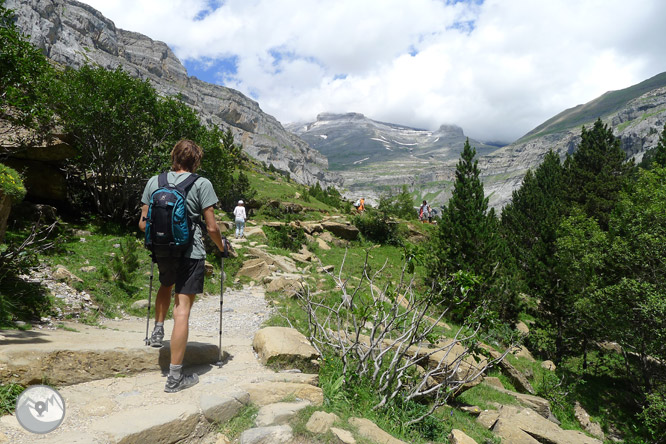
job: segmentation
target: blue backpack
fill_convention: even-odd
[[[195,182],[200,176],[192,173],[184,181],[177,185],[168,184],[167,172],[158,175],[158,189],[151,194],[146,220],[145,239],[145,246],[157,257],[181,257],[192,243],[194,231],[194,221],[189,217],[186,202],[187,194]]]

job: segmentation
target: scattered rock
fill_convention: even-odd
[[[335,422],[339,420],[339,418],[336,414],[332,413],[328,413],[321,411],[317,411],[312,414],[305,426],[308,431],[315,434],[323,434],[327,432]]]
[[[270,280],[270,283],[266,286],[267,291],[283,293],[285,296],[290,297],[304,291],[304,286],[300,279],[296,279],[287,277],[280,276]]]
[[[474,416],[478,416],[481,414],[482,410],[477,406],[463,406],[458,409]]]
[[[547,370],[554,371],[556,370],[556,366],[552,361],[548,360],[541,362],[541,367]]]
[[[280,444],[289,442],[293,436],[293,432],[290,426],[286,425],[279,425],[281,426],[276,426],[256,428],[248,429],[241,434],[240,440],[240,444]]]
[[[522,409],[508,408],[502,408],[499,413],[499,417],[493,427],[493,432],[500,436],[504,441],[512,443],[539,443],[546,442],[554,444],[603,444],[598,439],[589,437],[582,432],[571,430],[564,430],[554,423],[546,419],[541,415],[528,408]]]
[[[143,300],[138,300],[134,302],[131,306],[134,309],[147,309],[149,305],[149,303],[147,299],[141,299]]]
[[[529,328],[524,322],[520,321],[515,326],[517,330],[521,333],[525,334],[525,335],[529,334]]]
[[[457,429],[453,429],[448,437],[450,444],[477,444],[476,441],[467,435],[462,431]]]
[[[258,427],[264,427],[283,424],[288,422],[290,420],[301,410],[312,404],[308,401],[301,401],[288,403],[284,402],[271,404],[261,407],[255,420],[255,425]]]
[[[526,392],[534,395],[536,392],[523,374],[519,371],[505,358],[501,360],[498,364],[502,371],[511,381],[516,388],[522,392]],[[492,348],[488,347],[488,349],[493,359],[498,359],[502,355]]]
[[[317,268],[317,272],[320,273],[333,273],[335,269],[336,268],[332,265],[328,265],[326,266]]]
[[[554,418],[550,410],[550,404],[548,400],[537,396],[515,392],[492,385],[486,384],[490,387],[503,393],[513,396],[520,404],[533,410],[540,414],[543,418],[548,419]]]
[[[211,277],[213,275],[214,269],[213,265],[207,261],[206,260],[204,265],[205,271],[206,278],[207,277]]]
[[[241,269],[237,272],[237,276],[245,276],[254,279],[259,280],[271,274],[272,272],[269,267],[267,263],[262,259],[252,259],[245,261]]]
[[[330,430],[337,438],[341,444],[356,444],[356,441],[353,436],[349,431],[342,429],[332,427]]]
[[[316,238],[316,242],[317,242],[319,248],[323,250],[330,250],[331,248],[324,239],[321,236]]]
[[[497,388],[504,389],[504,387],[500,379],[496,377],[485,377],[483,382],[487,385],[489,385]]]
[[[225,435],[221,433],[220,432],[217,436],[217,440],[216,440],[215,444],[231,444],[231,440]]]
[[[96,270],[98,269],[94,266],[83,266],[85,267],[81,267],[79,270],[84,273],[90,273],[98,271]]]
[[[352,225],[329,221],[325,221],[321,224],[324,229],[329,231],[339,238],[346,240],[353,240],[358,239],[359,231],[356,227]]]
[[[359,434],[373,442],[385,444],[405,444],[404,442],[392,436],[380,428],[371,421],[364,418],[349,418],[349,424],[357,428]]]
[[[312,361],[320,358],[319,354],[309,342],[306,337],[295,329],[284,327],[267,327],[258,331],[254,336],[253,346],[263,364],[270,366],[277,366],[281,368],[297,368],[307,372],[313,369]]]
[[[63,266],[61,265],[57,265],[52,275],[55,280],[62,281],[69,283],[70,285],[76,282],[82,283],[84,281],[72,273]]]
[[[574,415],[585,431],[603,441],[606,438],[599,424],[591,420],[590,416],[580,404],[577,400],[574,407]]]

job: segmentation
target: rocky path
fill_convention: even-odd
[[[165,377],[159,368],[135,374],[118,372],[115,376],[59,387],[59,391],[65,400],[66,416],[60,427],[47,435],[34,435],[23,430],[14,416],[7,415],[0,419],[0,441],[20,444],[37,442],[52,443],[161,442],[174,442],[174,437],[193,442],[216,442],[202,413],[206,410],[231,403],[236,410],[248,401],[246,392],[239,392],[239,387],[273,379],[276,375],[257,361],[252,348],[252,337],[270,313],[265,301],[263,287],[247,287],[240,290],[226,289],[224,299],[222,350],[230,356],[222,367],[202,363],[190,368],[200,374],[200,384],[182,392],[171,394],[163,392]],[[93,328],[78,324],[68,326],[78,331],[41,331],[38,336],[30,331],[5,337],[1,353],[19,353],[22,348],[29,354],[39,350],[65,350],[69,353],[103,349],[102,342],[116,353],[147,353],[156,358],[160,351],[143,346],[145,320],[134,318],[120,321],[106,321],[103,328]],[[203,349],[211,357],[211,344],[218,345],[219,307],[219,294],[204,296],[195,302],[191,317],[190,342]],[[165,328],[168,337],[173,325],[172,321],[166,321]],[[82,365],[96,365],[86,360],[81,358]],[[110,359],[118,361],[123,357],[115,355]],[[217,347],[213,347],[212,358],[217,354]],[[133,372],[129,363],[128,373]]]

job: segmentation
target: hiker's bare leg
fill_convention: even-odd
[[[173,286],[174,285],[168,286],[161,285],[157,293],[155,303],[155,322],[164,322],[170,305],[171,299],[171,294]]]
[[[188,329],[190,311],[195,299],[195,294],[182,294],[176,293],[175,298],[175,303],[173,313],[174,325],[170,342],[171,362],[172,365],[181,365],[183,360],[188,339]]]

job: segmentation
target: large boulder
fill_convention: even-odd
[[[346,224],[337,222],[329,221],[323,221],[321,224],[324,229],[329,231],[339,238],[346,240],[354,240],[358,238],[359,232],[358,228],[350,224]]]
[[[353,417],[349,419],[349,424],[357,428],[358,434],[374,443],[389,444],[405,444],[404,442],[392,436],[380,428],[369,419]]]
[[[503,442],[518,443],[543,443],[545,442],[555,444],[603,444],[600,440],[590,437],[579,431],[569,430],[564,430],[554,423],[546,419],[541,415],[528,408],[520,409],[513,408],[509,409],[502,408],[499,412],[498,418],[492,428],[493,432],[503,438]],[[527,437],[532,438],[531,442]]]
[[[254,247],[249,247],[246,253],[246,256],[255,258],[260,259],[269,265],[273,265],[283,272],[290,273],[295,273],[299,270],[292,259],[283,256],[275,255],[269,253],[265,251],[260,248]]]
[[[265,365],[283,368],[298,368],[305,371],[317,370],[317,366],[316,361],[320,356],[316,349],[310,344],[306,337],[295,329],[284,327],[267,327],[258,331],[255,335],[253,342],[253,347],[259,356],[260,361]]]
[[[262,259],[251,259],[244,262],[242,268],[237,272],[237,276],[245,276],[250,278],[254,280],[260,280],[267,276],[269,276],[272,272],[268,264]]]
[[[292,297],[298,293],[303,291],[304,287],[300,279],[296,279],[282,276],[276,278],[271,280],[267,287],[267,291],[283,293],[285,296]]]

